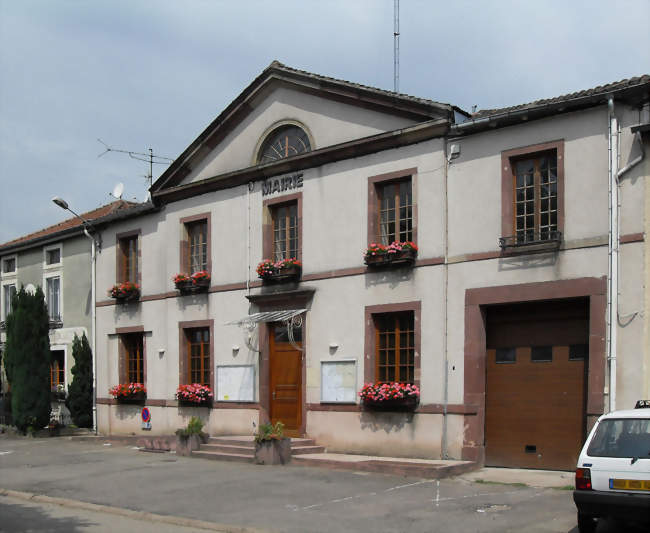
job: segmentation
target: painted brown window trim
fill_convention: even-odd
[[[373,315],[389,313],[395,313],[408,311],[412,311],[414,315],[415,340],[414,344],[415,348],[414,361],[414,384],[420,387],[421,375],[421,301],[413,301],[400,303],[365,306],[364,317],[365,340],[364,345],[364,382],[375,382],[376,360],[375,331],[375,327]]]
[[[367,234],[367,245],[376,242],[376,236],[378,235],[379,219],[378,198],[377,189],[378,185],[382,185],[392,181],[397,181],[410,177],[411,181],[411,192],[412,196],[413,242],[417,243],[417,214],[418,206],[417,183],[417,167],[416,167],[368,177],[368,211]]]
[[[179,329],[179,384],[185,384],[189,383],[189,375],[188,360],[189,356],[187,348],[187,343],[186,330],[201,328],[208,328],[210,337],[209,353],[210,361],[210,387],[213,393],[215,393],[214,335],[214,319],[204,320],[184,321],[178,323]]]
[[[118,378],[120,383],[128,383],[128,368],[127,355],[124,336],[138,334],[142,336],[142,363],[143,383],[146,387],[147,373],[147,345],[144,327],[142,325],[134,326],[116,328],[115,333],[117,335],[118,345]]]
[[[513,162],[522,159],[526,159],[547,152],[555,152],[557,168],[557,231],[564,235],[564,180],[565,176],[564,171],[565,164],[564,149],[564,139],[512,149],[501,152],[501,195],[502,217],[501,237],[515,236],[514,211],[514,183]]]
[[[141,285],[142,266],[141,265],[142,247],[141,228],[132,230],[116,234],[116,276],[115,278],[117,283],[121,283],[125,281],[122,266],[123,255],[122,254],[121,241],[129,238],[136,237],[136,244],[137,248],[136,255],[137,259],[136,270],[136,283]]]
[[[273,208],[281,206],[284,204],[296,203],[297,207],[298,225],[298,260],[302,261],[302,250],[303,240],[302,236],[303,204],[303,192],[296,192],[298,193],[289,194],[264,200],[263,203],[263,213],[262,240],[263,248],[262,253],[264,258],[273,259],[273,223],[272,214]]]
[[[180,221],[181,226],[180,231],[181,236],[179,254],[179,272],[191,275],[189,259],[189,245],[187,229],[187,225],[195,222],[206,221],[207,263],[206,271],[212,275],[212,262],[211,239],[211,212],[202,213],[181,218]]]
[[[589,347],[586,408],[587,428],[591,427],[604,408],[604,393],[606,358],[606,327],[605,322],[607,285],[605,276],[601,278],[584,278],[471,289],[465,290],[465,305],[464,328],[465,335],[464,352],[464,405],[478,405],[478,412],[474,415],[466,416],[462,458],[483,463],[485,456],[485,409],[486,391],[485,387],[486,373],[486,306],[498,304],[589,297]]]

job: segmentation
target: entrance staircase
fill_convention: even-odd
[[[221,437],[210,437],[208,444],[201,444],[199,450],[193,452],[191,456],[224,461],[232,461],[250,463],[254,463],[255,444],[253,436],[223,436]],[[323,446],[316,445],[313,439],[301,438],[291,438],[291,444],[292,456],[307,454],[322,453],[326,450]]]

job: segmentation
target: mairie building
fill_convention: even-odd
[[[470,114],[453,105],[395,93],[301,71],[273,62],[181,153],[151,187],[152,205],[135,217],[117,220],[102,231],[103,248],[97,262],[97,414],[99,431],[110,435],[170,435],[193,415],[202,417],[210,435],[250,435],[261,422],[282,421],[289,436],[308,436],[331,451],[410,457],[469,459],[496,466],[572,469],[589,427],[602,412],[631,406],[649,392],[650,356],[648,329],[648,139],[650,76],[644,76],[528,104]],[[177,398],[178,387],[196,383],[209,387],[213,401],[198,405]],[[134,403],[122,401],[108,391],[127,383],[141,383],[147,392]],[[409,391],[405,399],[384,399],[360,392],[391,383]],[[149,408],[150,421],[142,423],[141,407]]]

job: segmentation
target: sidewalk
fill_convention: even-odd
[[[487,467],[460,475],[459,478],[468,481],[482,483],[509,484],[513,485],[523,484],[527,486],[538,488],[560,488],[567,489],[574,486],[575,473],[572,471],[560,471],[538,470],[504,468]]]

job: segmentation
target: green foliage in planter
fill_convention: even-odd
[[[93,382],[92,377],[92,352],[85,333],[84,332],[81,339],[75,334],[72,349],[72,353],[75,363],[71,370],[73,376],[73,380],[69,387],[68,396],[65,403],[71,414],[72,419],[75,425],[82,428],[92,427]]]
[[[43,293],[39,286],[33,295],[21,288],[12,299],[12,311],[6,319],[6,330],[5,369],[12,391],[11,405],[14,424],[19,430],[24,432],[30,427],[35,429],[45,427],[50,419],[50,366],[49,319]]]
[[[181,428],[176,430],[176,435],[180,437],[187,438],[192,435],[198,435],[203,436],[204,434],[202,430],[204,425],[203,421],[199,417],[192,416],[190,419],[186,428]]]
[[[277,421],[275,425],[268,423],[264,424],[260,424],[258,431],[255,435],[254,439],[256,443],[259,443],[272,440],[281,440],[284,436],[283,431],[284,425],[281,421]]]

